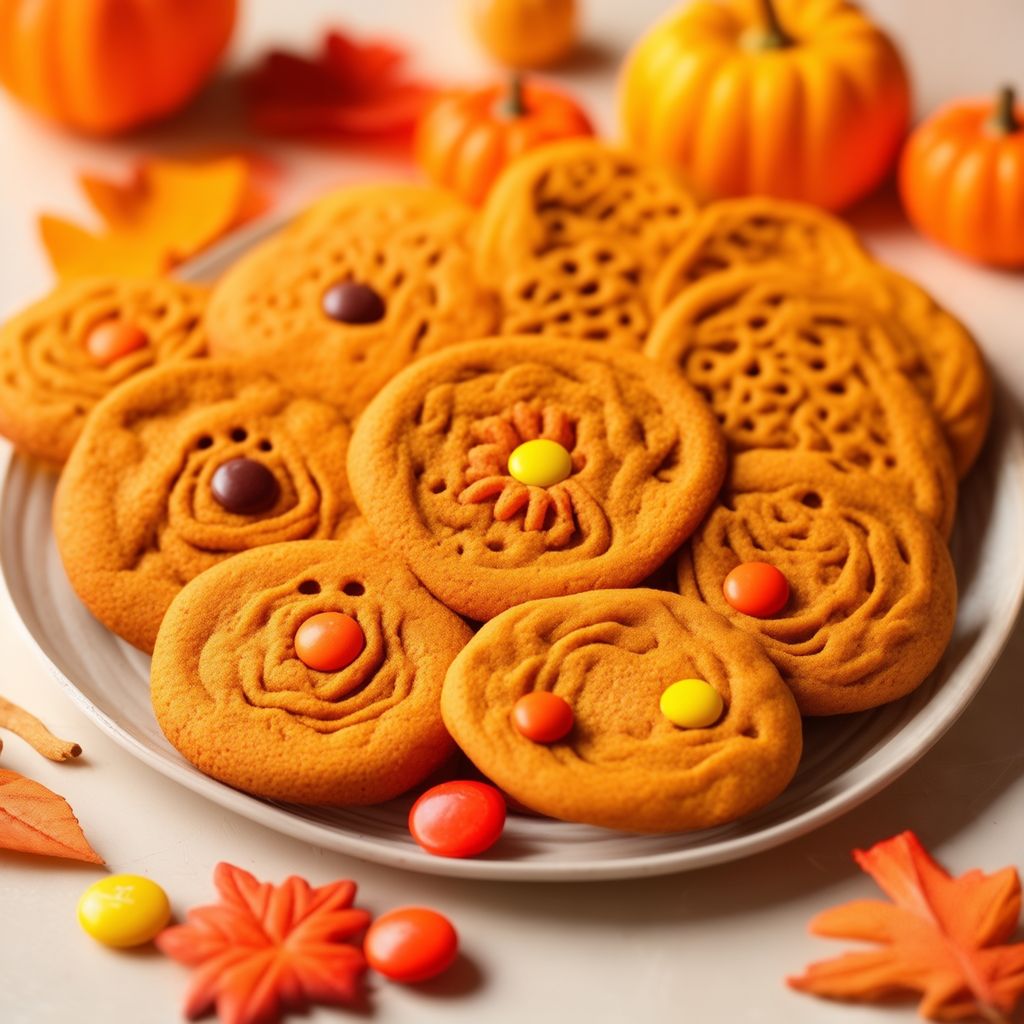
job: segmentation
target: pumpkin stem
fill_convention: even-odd
[[[1018,121],[1015,111],[1015,88],[1011,85],[1006,85],[999,90],[993,112],[988,123],[990,130],[999,135],[1007,135],[1020,131],[1024,126]]]
[[[763,29],[757,34],[756,49],[778,49],[790,46],[793,41],[783,28],[778,15],[774,0],[760,0]]]
[[[527,112],[523,92],[523,76],[515,71],[510,77],[508,89],[501,111],[507,118],[518,118],[524,116]]]

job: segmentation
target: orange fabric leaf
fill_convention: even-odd
[[[249,160],[237,155],[202,161],[151,160],[139,165],[127,183],[114,183],[87,174],[80,177],[81,187],[104,227],[95,233],[64,219],[44,214],[40,218],[40,232],[52,265],[61,278],[107,274],[132,277],[159,275],[208,246],[264,205],[255,195]]]
[[[1021,885],[1015,868],[1006,868],[989,876],[975,869],[955,879],[933,860],[912,832],[906,832],[853,855],[859,866],[874,879],[891,901],[860,900],[820,913],[809,925],[812,933],[828,937],[855,939],[878,944],[875,949],[847,954],[811,965],[802,976],[787,979],[791,988],[829,998],[872,1001],[910,992],[921,993],[919,1012],[925,1018],[935,1020],[983,1019],[994,1022],[1004,1021],[1024,992],[1024,943],[1005,945],[1016,930],[1021,908]]]
[[[366,929],[371,915],[352,906],[356,888],[349,880],[314,888],[294,875],[279,886],[260,882],[243,869],[221,862],[214,871],[214,881],[222,902],[189,910],[186,924],[169,927],[156,938],[157,947],[168,956],[196,969],[185,998],[184,1013],[191,1020],[215,1009],[223,1024],[253,1024],[276,1020],[286,1010],[305,1011],[311,1004],[348,1005],[357,1002],[362,994],[361,979],[367,965],[361,950],[346,941]]]
[[[40,784],[13,771],[0,769],[0,848],[26,853],[79,860],[102,865],[103,860],[88,843],[76,818],[66,800]]]

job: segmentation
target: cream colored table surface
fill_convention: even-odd
[[[789,1024],[912,1021],[912,1009],[864,1009],[827,1004],[788,992],[781,979],[833,947],[804,933],[806,919],[829,904],[871,893],[870,883],[853,868],[848,852],[911,826],[954,869],[1024,864],[1024,732],[1020,700],[1024,637],[1019,631],[978,700],[939,745],[890,789],[838,822],[774,852],[713,869],[654,880],[571,885],[470,883],[419,876],[373,866],[288,839],[203,801],[130,758],[78,712],[39,663],[5,603],[0,609],[0,692],[33,708],[61,734],[78,739],[86,752],[80,763],[62,766],[45,763],[16,738],[7,738],[0,765],[29,774],[65,794],[114,870],[149,874],[167,889],[178,912],[209,899],[214,863],[227,859],[271,880],[296,872],[317,883],[347,876],[359,881],[360,902],[375,912],[414,901],[448,913],[461,932],[466,960],[446,978],[415,990],[374,982],[372,1020],[390,1022],[523,1022],[785,1022]],[[74,902],[98,872],[66,863],[0,853],[0,1020],[5,1024],[47,1024],[51,1022],[163,1024],[176,1021],[187,972],[154,953],[116,954],[91,943],[74,923]],[[30,121],[0,100],[0,314],[8,314],[45,288],[50,276],[35,234],[34,213],[41,209],[84,214],[72,175],[80,168],[119,173],[136,150],[173,152],[183,146],[239,144],[216,128],[232,94],[223,84],[183,118],[132,141],[105,145],[70,139]],[[875,0],[869,6],[895,31],[913,67],[919,111],[957,94],[982,92],[1013,75],[1024,91],[1024,4],[1017,0]],[[1024,277],[975,270],[922,244],[884,198],[854,215],[880,253],[931,287],[978,335],[1005,385],[1024,399]],[[332,17],[357,28],[387,27],[416,44],[424,69],[453,79],[486,74],[487,62],[464,38],[454,3],[247,0],[232,59],[241,64],[274,41],[304,45]],[[590,103],[605,131],[613,130],[613,69],[625,45],[667,5],[651,0],[586,0],[588,50],[563,77]],[[379,168],[338,148],[327,151],[280,145],[271,149],[287,169],[283,200],[290,205],[340,179],[370,176]],[[311,1020],[343,1019],[341,1011],[317,1010]]]

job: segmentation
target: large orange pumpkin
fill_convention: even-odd
[[[88,134],[111,135],[174,112],[191,98],[213,71],[230,37],[236,14],[236,0],[0,0],[0,83],[25,106],[68,127]]]
[[[921,232],[975,261],[1002,267],[1024,267],[1024,107],[1015,104],[1013,89],[1008,87],[1002,90],[995,104],[982,101],[953,103],[936,113],[915,130],[904,149],[900,170],[900,192],[908,217]]]
[[[910,106],[908,79],[901,59],[892,42],[849,1],[836,0],[696,0],[655,25],[637,45],[624,68],[620,93],[622,126],[627,140],[642,153],[685,171],[694,186],[708,197],[760,194],[809,202],[830,209],[843,208],[875,187],[891,168],[907,126]]]

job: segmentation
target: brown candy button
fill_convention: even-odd
[[[211,482],[211,491],[216,501],[229,512],[241,515],[254,515],[267,511],[276,503],[280,490],[276,477],[263,463],[239,456],[220,465],[214,473]]]
[[[324,294],[322,300],[322,307],[327,316],[339,322],[351,324],[367,324],[377,322],[384,317],[386,311],[384,301],[377,292],[367,285],[353,281],[340,281],[332,285]]]

